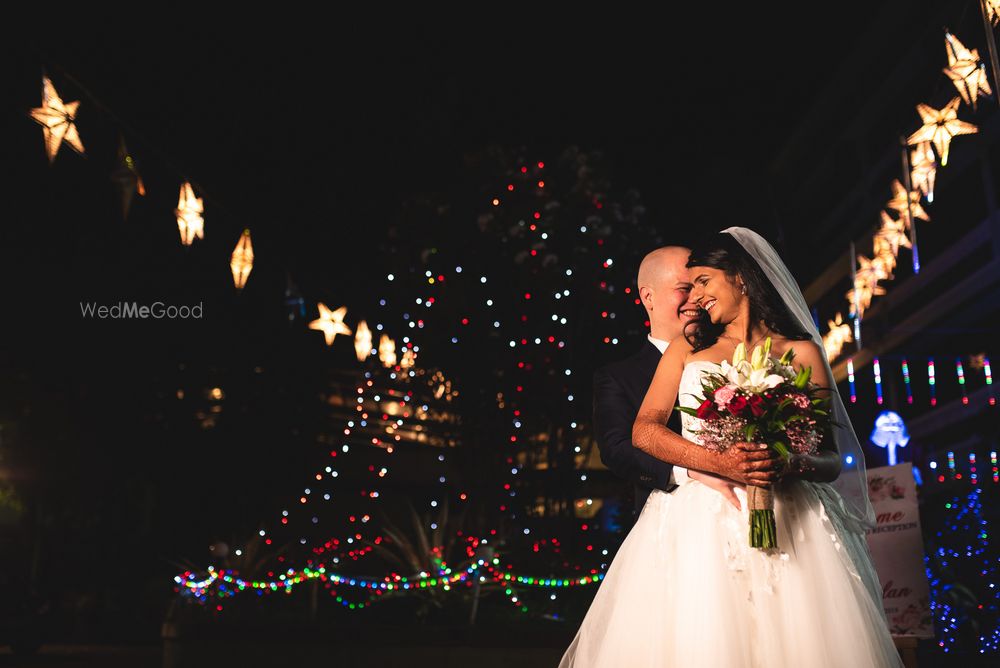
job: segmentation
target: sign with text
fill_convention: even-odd
[[[925,570],[923,546],[915,484],[911,463],[867,469],[869,494],[876,518],[876,527],[867,533],[867,540],[883,590],[883,606],[893,636],[934,637],[929,603],[929,593]]]

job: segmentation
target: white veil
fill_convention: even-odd
[[[874,512],[868,497],[864,454],[839,392],[835,385],[831,391],[834,425],[834,440],[843,463],[849,455],[853,458],[853,468],[845,468],[833,485],[843,498],[850,518],[856,522],[855,530],[875,526]],[[832,381],[833,375],[821,337],[808,308],[800,288],[774,248],[762,237],[752,230],[741,227],[730,227],[720,232],[729,234],[738,241],[751,257],[756,261],[779,294],[797,325],[811,336],[820,349],[827,373]]]

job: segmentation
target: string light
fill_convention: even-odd
[[[854,370],[853,362],[853,358],[849,358],[847,362],[848,377],[850,392],[850,399],[851,403],[856,403],[857,399]]]
[[[935,364],[932,356],[928,361],[928,379],[930,398],[930,405],[935,407],[937,402],[936,398],[935,387],[936,382],[935,377]]]
[[[876,394],[876,401],[879,405],[883,404],[882,381],[880,369],[880,363],[878,357],[875,357],[873,361],[873,366]]]
[[[910,377],[908,363],[907,359],[905,357],[902,361],[902,370],[906,395],[908,404],[913,405],[913,397]]]
[[[965,377],[963,365],[961,358],[956,358],[956,371],[958,382],[962,396],[962,403],[967,406],[969,402],[965,385]]]
[[[991,369],[991,365],[989,357],[984,357],[984,370],[986,382],[989,393],[989,404],[993,406],[997,405],[997,402],[993,387],[992,388],[993,383]]]

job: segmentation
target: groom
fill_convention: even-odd
[[[633,424],[661,357],[671,341],[683,335],[684,326],[698,315],[698,308],[688,301],[691,285],[685,265],[690,252],[686,247],[666,246],[646,254],[640,265],[637,280],[640,299],[648,315],[651,330],[639,351],[630,357],[598,369],[594,374],[593,409],[594,430],[602,462],[618,476],[632,482],[634,486],[634,507],[631,518],[634,522],[653,488],[669,491],[674,488],[672,465],[653,457],[633,446],[631,437]],[[679,412],[675,412],[666,426],[680,434]]]

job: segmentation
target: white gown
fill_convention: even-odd
[[[738,511],[716,491],[688,477],[684,468],[673,468],[678,488],[670,493],[654,490],[613,560],[577,634],[560,662],[560,668],[676,667],[707,668],[765,667],[770,668],[851,668],[903,666],[891,639],[881,605],[881,592],[863,534],[848,530],[841,498],[828,484],[791,481],[775,491],[778,551],[762,551],[748,546],[748,515],[744,490],[736,489],[743,510]],[[702,394],[698,370],[705,362],[695,361],[685,366],[679,387],[680,405],[696,405],[688,393]],[[698,418],[682,415],[683,436],[697,442]]]

